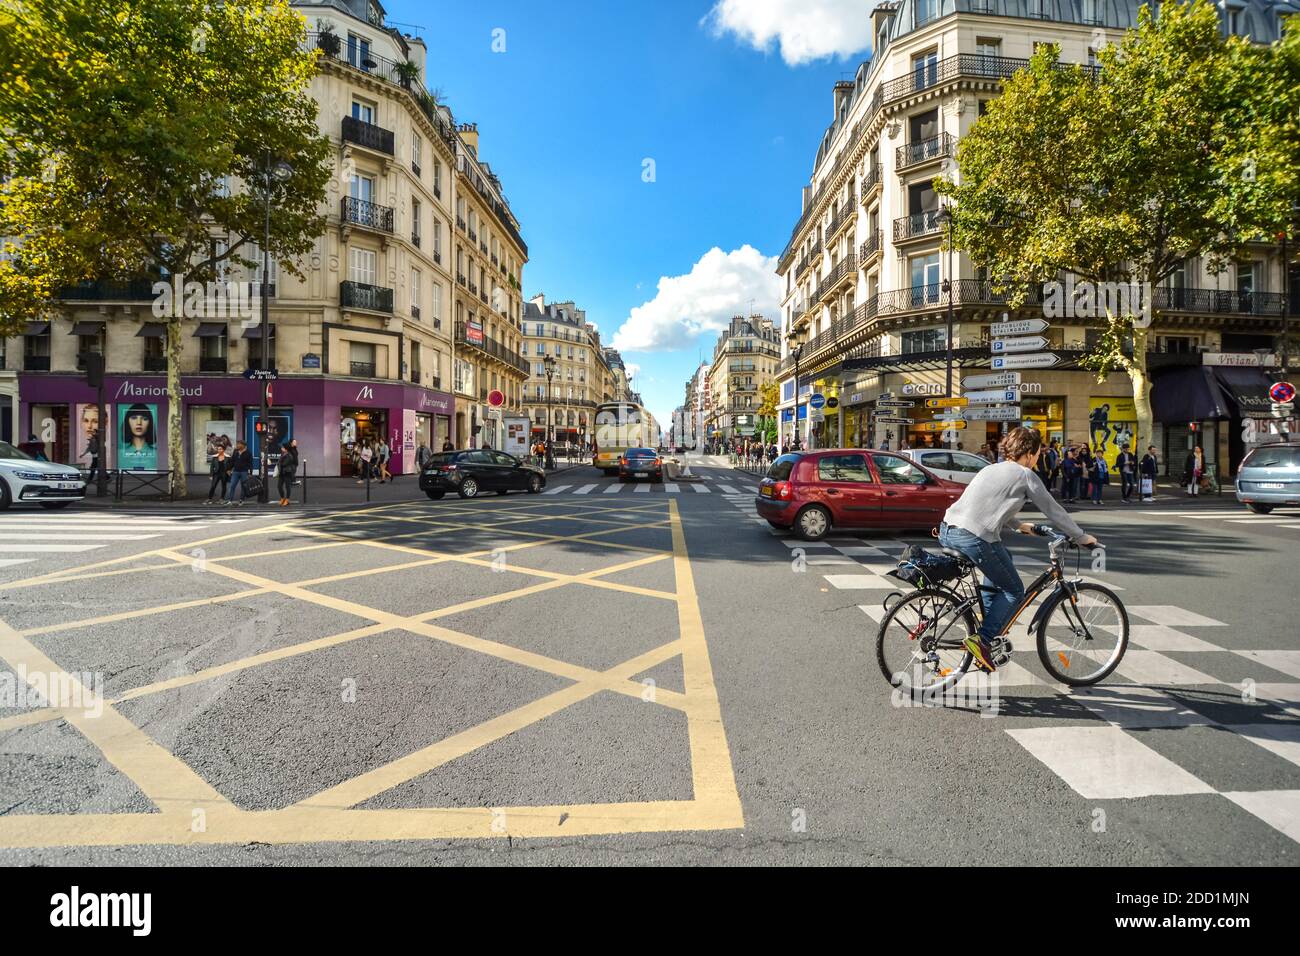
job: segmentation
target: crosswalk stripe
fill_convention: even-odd
[[[634,486],[634,492],[641,493],[647,493],[651,491],[651,486],[648,484],[638,484]]]
[[[665,483],[664,488],[665,492],[674,494],[679,492],[679,485],[675,483]]]
[[[47,552],[52,553],[71,553],[91,550],[103,547],[103,545],[93,544],[49,544],[26,543],[22,544],[0,544],[0,552],[13,553]]]
[[[620,492],[623,488],[623,484],[612,484],[605,488],[603,492],[605,494],[611,494]]]
[[[16,559],[0,559],[0,567],[3,567],[28,563],[36,559],[28,558],[18,558]]]
[[[725,494],[730,495],[739,495],[740,493],[733,486],[726,484],[721,484],[717,487]]]
[[[97,531],[112,532],[128,529],[132,530],[161,532],[168,531],[185,531],[207,527],[206,523],[180,525],[176,524],[162,525],[144,522],[127,524],[113,523],[109,524],[93,523],[47,523],[14,525],[0,520],[0,529],[9,530],[16,532],[38,532],[43,534],[48,531]]]
[[[695,485],[694,488],[697,493],[711,493],[711,489],[709,487],[702,485]]]
[[[543,495],[555,495],[560,493],[572,486],[566,484],[553,487],[543,492]]]
[[[579,495],[584,495],[588,494],[598,486],[595,482],[591,484],[585,485],[575,490],[572,494]]]
[[[81,533],[60,534],[42,531],[39,536],[44,541],[120,541],[143,540],[159,536],[154,534],[139,534],[135,535],[115,534]],[[8,532],[0,531],[0,540],[29,540],[32,535],[19,532]]]

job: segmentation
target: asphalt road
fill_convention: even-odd
[[[0,542],[89,548],[1,554],[0,598],[0,742],[0,863],[785,864],[1295,865],[1300,831],[1300,647],[1295,624],[1300,513],[1255,520],[1231,501],[1077,508],[1080,521],[1109,545],[1102,580],[1119,588],[1134,629],[1122,668],[1099,689],[1075,694],[1048,682],[1021,627],[993,717],[978,708],[901,707],[875,666],[874,637],[888,558],[916,535],[849,534],[807,547],[754,518],[751,476],[706,466],[700,483],[624,487],[585,467],[557,476],[544,495],[408,501],[294,514],[167,509],[128,515],[11,512],[0,517]],[[72,674],[54,708],[13,690],[18,669],[25,675]],[[1016,540],[1026,573],[1045,557],[1041,541]]]

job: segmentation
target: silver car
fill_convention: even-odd
[[[1300,506],[1300,442],[1263,445],[1251,451],[1240,465],[1236,478],[1236,498],[1256,513],[1267,514],[1279,506]]]
[[[36,503],[47,509],[61,508],[85,497],[85,483],[77,469],[73,466],[41,461],[5,442],[0,441],[0,511],[8,508],[11,503]]]
[[[899,450],[897,454],[904,456],[921,465],[945,479],[963,484],[969,484],[980,470],[990,464],[988,460],[978,455],[963,451],[938,448],[913,448]]]

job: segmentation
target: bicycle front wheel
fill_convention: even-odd
[[[878,663],[884,676],[892,686],[910,691],[915,698],[939,694],[959,681],[971,664],[972,658],[962,642],[976,632],[976,619],[969,608],[961,609],[959,602],[951,592],[933,588],[916,591],[895,603],[881,622],[877,640]]]
[[[1041,662],[1051,676],[1062,683],[1073,686],[1086,686],[1098,683],[1115,670],[1128,646],[1129,622],[1125,608],[1114,592],[1101,585],[1089,583],[1073,585],[1074,595],[1063,589],[1049,597],[1038,629],[1037,646]]]

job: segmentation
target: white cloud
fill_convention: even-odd
[[[702,22],[712,29],[715,36],[731,34],[760,51],[768,51],[774,42],[778,44],[782,58],[787,65],[794,66],[829,57],[844,57],[867,49],[872,43],[870,13],[874,3],[870,0],[718,0]]]
[[[637,378],[641,370],[641,366],[639,364],[630,362],[625,362],[625,372],[630,383]]]
[[[660,277],[655,298],[633,309],[615,334],[612,345],[621,351],[666,351],[691,347],[700,333],[722,331],[733,316],[757,313],[774,319],[778,317],[780,283],[776,273],[777,257],[767,257],[748,244],[727,254],[715,246],[696,262],[688,274]]]

